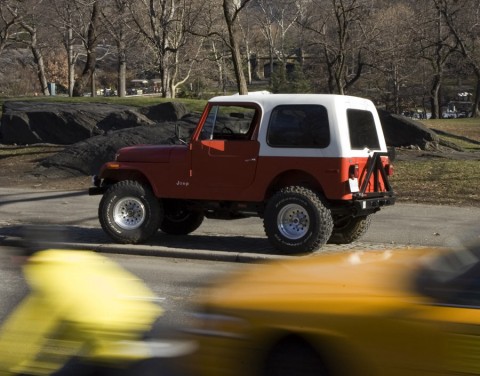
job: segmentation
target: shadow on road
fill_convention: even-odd
[[[60,226],[66,233],[68,238],[67,243],[59,244],[59,246],[74,248],[94,249],[101,252],[111,252],[128,254],[155,255],[162,256],[167,251],[190,251],[203,252],[247,253],[270,255],[280,254],[272,247],[266,238],[260,237],[213,235],[197,235],[193,234],[182,236],[176,236],[164,234],[159,231],[153,239],[143,244],[135,245],[124,244],[124,245],[112,243],[111,239],[105,234],[101,228],[95,228],[72,226]],[[9,226],[5,227],[0,227],[0,245],[16,246],[21,244],[20,239],[22,235],[23,226]]]

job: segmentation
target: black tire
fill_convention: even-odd
[[[111,186],[104,194],[100,203],[98,212],[101,225],[105,232],[115,241],[119,243],[130,244],[140,243],[145,241],[154,235],[158,229],[160,221],[163,216],[163,208],[160,202],[154,195],[150,188],[135,181],[121,181]]]
[[[271,197],[266,207],[264,215],[264,227],[267,236],[274,247],[286,253],[297,253],[310,252],[321,247],[327,242],[331,235],[333,224],[332,216],[330,211],[322,202],[319,196],[312,191],[304,187],[298,186],[292,186],[284,188]]]
[[[164,216],[160,226],[160,230],[168,234],[177,235],[186,235],[196,230],[202,223],[204,219],[204,213],[201,211],[190,210],[184,202],[175,200],[165,202],[164,209]]]
[[[361,238],[365,234],[369,227],[371,223],[371,215],[366,215],[368,216],[351,217],[343,219],[336,223],[335,222],[333,230],[330,240],[329,238],[329,243],[336,244],[348,244],[353,242]]]
[[[288,338],[275,345],[268,355],[265,362],[265,367],[262,373],[263,376],[327,376],[327,370],[318,352],[308,343],[298,338]]]

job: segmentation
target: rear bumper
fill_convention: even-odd
[[[391,206],[395,204],[396,198],[395,194],[392,192],[383,195],[373,194],[371,196],[361,195],[354,197],[352,204],[354,209],[354,216],[359,216],[366,215],[377,212],[383,207],[387,206]]]
[[[362,215],[362,213],[374,212],[385,206],[390,206],[395,204],[396,198],[395,196],[388,196],[384,197],[380,197],[360,199],[354,201],[354,205],[355,209],[358,214],[356,215]]]

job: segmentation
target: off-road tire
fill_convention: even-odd
[[[320,197],[311,190],[301,186],[290,186],[282,189],[271,197],[266,206],[264,216],[264,226],[265,232],[269,240],[274,247],[286,253],[303,253],[310,252],[319,248],[325,244],[331,236],[333,225],[333,219],[330,211],[323,203]]]
[[[371,223],[371,214],[366,216],[354,217],[347,218],[349,219],[344,219],[334,224],[333,231],[331,236],[328,242],[334,244],[348,244],[353,242],[361,238],[367,231]]]
[[[156,198],[150,188],[135,181],[131,181],[127,180],[118,182],[107,189],[102,198],[99,206],[98,213],[100,222],[103,229],[115,242],[127,244],[134,244],[143,242],[152,237],[158,229],[160,221],[163,216],[163,208],[160,201]]]
[[[164,216],[159,228],[165,233],[173,235],[186,235],[196,230],[202,223],[204,219],[204,213],[201,211],[190,210],[185,204],[185,203],[179,200],[165,201],[164,208]]]
[[[270,351],[266,358],[264,369],[261,373],[264,376],[327,376],[327,370],[322,360],[320,355],[311,345],[299,338],[286,338],[275,345]]]

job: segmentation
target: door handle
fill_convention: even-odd
[[[256,158],[251,158],[249,159],[245,159],[245,162],[248,162],[246,163],[251,162],[255,162],[256,160]]]

